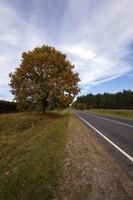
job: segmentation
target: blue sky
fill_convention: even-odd
[[[75,71],[79,73],[81,81],[80,84],[81,90],[81,94],[92,93],[115,92],[125,89],[133,89],[133,0],[63,0],[1,0],[0,3],[0,69],[0,99],[6,99],[10,100],[14,97],[9,92],[10,89],[8,85],[9,81],[8,74],[13,71],[19,65],[22,52],[44,44],[50,44],[68,55],[68,59],[75,65]]]

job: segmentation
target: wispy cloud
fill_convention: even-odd
[[[68,52],[69,54],[73,54],[73,55],[85,60],[93,59],[97,56],[96,55],[92,50],[88,48],[88,46],[86,42],[81,42],[83,43],[79,43],[72,46],[64,47],[63,46],[64,51]]]
[[[9,73],[15,69],[18,65],[20,61],[21,55],[22,52],[33,48],[38,45],[42,45],[44,41],[45,35],[44,30],[43,32],[43,36],[41,30],[38,30],[35,25],[34,22],[30,21],[23,20],[23,18],[19,16],[19,11],[17,11],[9,2],[9,4],[5,1],[0,1],[0,40],[1,44],[0,49],[0,63],[1,67],[0,80],[0,99],[4,98],[5,100],[5,96],[12,98],[9,94],[9,89],[8,85],[9,81]],[[4,92],[5,90],[5,94],[4,96]],[[3,89],[6,88],[6,90]]]
[[[75,70],[78,71],[81,79],[80,86],[82,89],[82,93],[88,91],[90,87],[94,86],[130,73],[132,74],[133,69],[132,64],[131,53],[132,47],[129,51],[129,47],[133,42],[133,0],[110,0],[112,1],[104,0],[67,0],[69,1],[61,0],[50,1],[42,0],[29,0],[25,5],[23,0],[18,1],[0,0],[0,40],[1,44],[0,49],[0,63],[1,67],[0,80],[0,88],[9,83],[8,73],[14,69],[20,62],[21,53],[28,50],[45,43],[56,46],[68,55],[68,57],[76,66]]]
[[[128,46],[133,40],[133,11],[132,13],[133,1],[131,0],[113,0],[109,1],[105,0],[100,1],[94,0],[85,0],[81,2],[76,0],[69,0],[69,15],[65,17],[67,18],[67,22],[71,20],[73,23],[67,24],[68,28],[67,36],[72,40],[68,41],[64,37],[64,43],[66,43],[68,47],[64,46],[63,48],[70,57],[75,63],[77,67],[76,67],[81,77],[81,88],[84,88],[86,90],[91,86],[120,77],[132,71],[133,70],[132,63],[128,63],[129,57],[126,61],[126,57],[128,54]]]

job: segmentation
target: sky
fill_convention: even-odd
[[[0,0],[0,99],[9,100],[14,99],[10,92],[9,81],[9,73],[14,71],[15,68],[19,66],[22,52],[30,50],[37,46],[41,46],[45,44],[52,46],[66,54],[68,59],[75,65],[75,71],[78,72],[81,80],[79,84],[81,90],[80,95],[91,93],[116,92],[125,89],[133,89],[133,0],[54,0]]]

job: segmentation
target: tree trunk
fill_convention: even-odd
[[[42,100],[42,110],[44,114],[45,114],[47,106],[48,106],[48,102],[46,97],[45,99]]]

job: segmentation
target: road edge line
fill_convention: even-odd
[[[89,126],[94,130],[106,140],[111,144],[124,155],[132,162],[133,162],[133,157],[132,157],[129,155],[123,150],[114,143],[104,135],[98,130],[89,123],[84,119],[76,113],[74,112],[76,116],[77,116]]]

